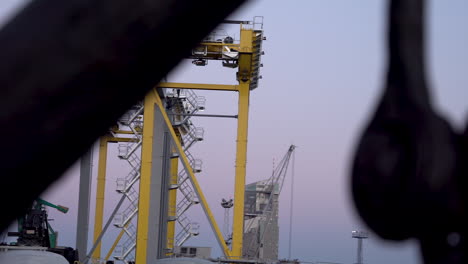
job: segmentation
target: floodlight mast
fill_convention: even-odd
[[[352,231],[352,238],[356,238],[358,243],[357,246],[357,253],[356,264],[362,264],[364,263],[363,258],[363,239],[367,239],[369,237],[367,232],[363,231]]]

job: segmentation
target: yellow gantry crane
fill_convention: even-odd
[[[108,259],[124,233],[130,234],[129,227],[132,223],[132,217],[137,217],[135,243],[128,246],[128,251],[135,250],[135,260],[137,264],[153,263],[156,259],[172,254],[175,244],[175,222],[179,216],[177,210],[177,189],[181,187],[178,175],[179,160],[207,217],[208,221],[225,256],[232,259],[242,259],[242,251],[244,227],[244,201],[247,151],[248,121],[250,91],[258,87],[260,62],[262,52],[263,30],[263,17],[255,17],[253,21],[225,21],[230,24],[238,24],[240,28],[240,39],[237,41],[230,37],[220,38],[209,36],[193,49],[190,58],[195,66],[204,66],[211,60],[220,60],[224,67],[237,68],[236,79],[237,83],[221,85],[217,84],[181,83],[161,82],[150,92],[132,114],[131,120],[139,125],[127,123],[128,129],[122,129],[118,126],[111,129],[109,135],[102,137],[100,141],[96,199],[94,235],[94,245],[91,251],[93,262],[102,262],[100,241],[113,214],[103,228],[107,149],[107,143],[126,142],[131,145],[124,156],[128,158],[141,148],[141,157],[134,158],[139,162],[141,169],[132,175],[131,186],[122,187],[123,195],[139,181],[137,205],[124,221],[120,223],[121,231],[104,260]],[[177,110],[174,105],[170,105],[166,97],[166,89],[177,89],[229,91],[238,93],[237,135],[236,146],[234,199],[234,209],[231,248],[227,245],[195,175],[196,171],[190,156],[184,148],[183,134],[188,133],[183,126],[176,125],[177,119],[183,119],[186,113]],[[170,186],[165,197],[160,189]],[[155,246],[164,250],[158,253],[154,253]]]

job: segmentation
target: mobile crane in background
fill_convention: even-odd
[[[58,232],[54,231],[49,222],[47,208],[48,207],[56,209],[64,214],[68,212],[69,208],[59,205],[54,204],[40,198],[37,198],[33,203],[29,210],[22,216],[18,220],[18,227],[16,232],[8,232],[8,236],[13,237],[18,237],[16,242],[12,242],[8,244],[4,243],[4,245],[0,246],[0,250],[5,251],[14,251],[18,252],[33,251],[46,251],[58,254],[64,257],[69,263],[73,263],[78,260],[78,251],[70,247],[61,247],[57,245]]]

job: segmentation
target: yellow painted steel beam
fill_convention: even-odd
[[[96,241],[102,231],[104,210],[105,184],[106,178],[107,156],[107,136],[103,136],[100,140],[99,147],[98,173],[97,179],[96,196],[95,216],[94,231],[94,242]],[[101,242],[99,242],[92,256],[95,261],[99,261],[101,254]]]
[[[244,228],[244,206],[245,184],[246,169],[247,149],[248,125],[249,99],[250,93],[250,88],[249,90],[250,82],[240,84],[238,104],[238,114],[237,137],[235,172],[235,182],[234,203],[232,247],[231,254],[234,258],[242,258],[242,252]]]
[[[177,216],[177,189],[170,189],[168,196],[169,196],[168,203],[168,217],[171,219],[175,219]],[[167,242],[166,248],[173,250],[165,255],[169,256],[173,255],[175,237],[175,227],[176,221],[169,221],[167,224]],[[178,157],[173,157],[170,161],[171,165],[170,166],[170,185],[175,187],[178,183]],[[172,146],[171,151],[172,153],[176,152],[176,149]]]
[[[240,37],[240,49],[239,51],[243,53],[252,53],[253,43],[253,31],[254,30],[250,29],[241,28]]]
[[[112,130],[113,133],[118,134],[129,134],[133,135],[134,133],[133,131],[119,130]]]
[[[147,94],[144,100],[144,113],[143,118],[144,122],[142,140],[141,169],[138,210],[138,211],[136,246],[136,254],[135,259],[136,263],[143,264],[147,262],[147,253],[149,249],[147,244],[148,238],[149,223],[150,199],[151,170],[152,166],[152,151],[154,127],[154,105],[155,103],[153,94]]]
[[[111,256],[112,253],[115,249],[120,240],[125,232],[125,230],[124,228],[128,227],[129,223],[127,223],[123,229],[122,227],[122,229],[115,240],[113,244],[106,255],[105,260],[104,258],[104,263],[108,263],[107,262]]]
[[[235,52],[239,50],[241,44],[234,44],[214,43],[201,43],[196,47],[192,49],[192,56],[188,57],[193,59],[214,60],[236,60],[235,56],[231,58],[225,56],[225,52],[230,52],[234,51]]]
[[[208,90],[229,91],[237,91],[238,89],[238,85],[230,85],[212,84],[208,84],[188,83],[178,83],[166,82],[162,82],[158,84],[159,89],[160,88],[166,88],[185,89],[189,89]]]
[[[107,140],[109,143],[127,142],[136,142],[138,141],[134,138],[130,138],[114,137],[108,137]]]
[[[210,224],[215,234],[217,240],[222,249],[225,256],[228,257],[230,256],[230,251],[225,242],[223,236],[215,219],[204,195],[196,178],[185,153],[182,148],[180,141],[176,135],[174,130],[170,121],[160,98],[155,89],[153,89],[153,96],[162,114],[166,124],[168,128],[181,160],[188,173],[191,182],[193,186],[207,217]]]
[[[252,76],[252,63],[253,41],[253,29],[241,29],[240,48],[239,58],[238,62],[238,66],[237,79],[241,84],[250,81]]]
[[[198,45],[203,46],[221,46],[225,47],[224,46],[232,48],[239,48],[240,46],[240,44],[226,43],[207,42],[203,42]]]

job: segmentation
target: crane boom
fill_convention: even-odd
[[[37,198],[36,201],[39,204],[44,205],[49,207],[54,208],[58,210],[63,213],[67,213],[69,209],[70,208],[60,205],[56,205],[44,200],[40,198]]]

